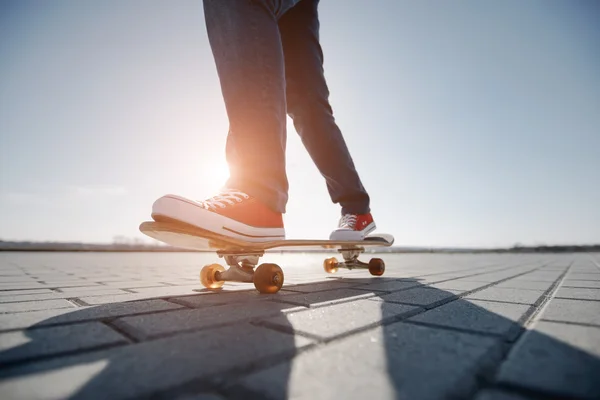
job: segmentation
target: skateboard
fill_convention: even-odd
[[[210,264],[203,267],[200,273],[200,280],[203,286],[209,289],[220,289],[226,281],[252,283],[260,293],[277,293],[281,288],[284,281],[283,270],[277,264],[267,263],[259,264],[259,260],[266,251],[281,248],[292,248],[306,250],[328,250],[337,249],[344,261],[339,261],[334,257],[326,258],[323,263],[324,270],[328,273],[335,273],[339,268],[354,269],[359,268],[368,269],[371,275],[382,276],[385,270],[385,262],[379,258],[371,258],[368,264],[357,259],[368,247],[389,247],[394,243],[394,236],[387,234],[370,235],[361,241],[343,241],[303,239],[299,240],[280,240],[256,243],[227,237],[190,225],[179,222],[165,221],[147,221],[140,224],[139,230],[146,235],[177,248],[206,251],[215,251],[219,257],[224,259],[228,269],[219,264]]]

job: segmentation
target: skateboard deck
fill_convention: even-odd
[[[219,264],[206,265],[200,272],[201,283],[208,289],[218,289],[222,287],[225,281],[246,282],[252,282],[260,293],[276,293],[282,287],[284,279],[283,271],[277,264],[265,263],[257,266],[259,260],[266,251],[281,248],[293,248],[307,250],[328,250],[337,249],[345,261],[339,262],[334,256],[324,260],[323,267],[327,273],[336,273],[339,267],[348,269],[361,268],[368,269],[371,274],[377,276],[383,275],[386,266],[381,258],[373,258],[367,263],[358,260],[358,256],[370,247],[390,247],[394,242],[394,237],[389,234],[370,235],[360,241],[341,241],[302,239],[280,240],[256,243],[231,238],[190,225],[173,221],[147,221],[140,224],[139,230],[148,236],[177,248],[206,251],[215,251],[219,257],[223,257],[229,267],[227,270]]]
[[[349,249],[353,248],[391,246],[394,242],[394,236],[387,234],[370,235],[361,241],[344,241],[299,239],[281,240],[262,242],[249,242],[224,236],[189,225],[172,222],[162,222],[148,221],[142,223],[139,229],[144,234],[174,247],[192,250],[213,250],[221,253],[230,252],[244,252],[248,251],[257,252],[286,247],[310,250],[333,249]]]

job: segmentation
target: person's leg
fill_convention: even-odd
[[[225,185],[227,189],[212,198],[199,202],[174,195],[165,195],[154,202],[152,216],[156,221],[173,220],[190,224],[226,236],[252,241],[265,241],[285,238],[282,216],[287,202],[288,183],[285,170],[286,118],[284,59],[277,20],[300,0],[204,0],[204,11],[209,40],[214,57],[230,124],[226,150],[226,155],[230,170],[230,177]]]
[[[227,141],[226,156],[230,171],[230,178],[226,185],[243,191],[261,200],[275,211],[284,213],[287,201],[288,183],[285,169],[286,117],[284,61],[277,19],[299,0],[255,0],[251,1],[229,0],[204,0],[204,10],[208,36],[216,65],[230,125]]]
[[[306,148],[325,180],[332,201],[341,205],[343,214],[366,215],[370,218],[370,198],[360,179],[342,134],[335,121],[329,101],[329,91],[324,74],[323,61],[323,54],[319,41],[318,0],[301,0],[298,4],[283,16],[279,22],[285,65],[287,111],[293,120],[294,125]],[[376,227],[370,220],[364,227],[370,232]],[[360,226],[364,221],[358,221]]]

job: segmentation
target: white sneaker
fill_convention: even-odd
[[[285,232],[281,213],[273,211],[257,199],[238,190],[224,189],[219,194],[203,201],[196,201],[180,196],[169,194],[161,197],[154,202],[152,209],[152,218],[156,221],[166,221],[173,220],[181,222],[222,235],[250,242],[262,242],[285,239]]]

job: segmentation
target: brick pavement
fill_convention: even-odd
[[[320,267],[325,254],[269,254],[264,261],[279,262],[286,274],[284,289],[275,295],[258,295],[251,284],[227,284],[219,294],[201,288],[197,278],[201,265],[215,261],[210,254],[86,253],[0,253],[0,399],[125,398],[209,399],[286,398],[327,399],[331,398],[516,400],[521,399],[600,399],[600,254],[469,255],[383,254],[387,267],[384,277],[371,278],[366,271],[343,271],[328,276]]]

